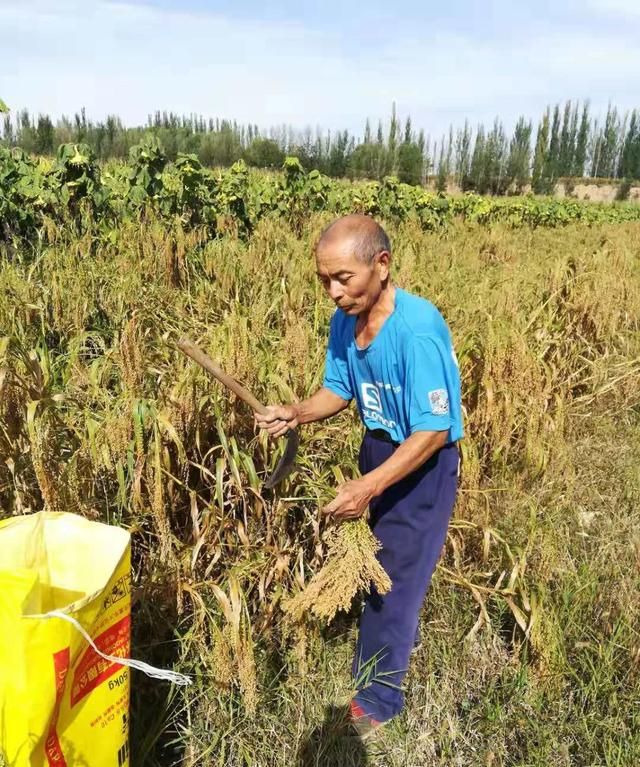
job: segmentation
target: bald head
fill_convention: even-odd
[[[325,249],[330,247],[348,251],[357,258],[367,264],[371,264],[377,254],[383,251],[391,252],[391,247],[389,239],[385,231],[375,220],[368,216],[360,214],[352,214],[337,219],[323,230],[316,245],[315,252],[317,256]]]

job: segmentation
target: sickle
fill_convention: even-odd
[[[264,415],[268,410],[248,390],[237,381],[223,371],[219,365],[215,362],[195,344],[186,338],[181,338],[176,343],[177,347],[184,353],[196,362],[211,375],[232,391],[255,411]],[[272,475],[268,477],[264,484],[266,488],[271,489],[288,475],[293,468],[299,444],[299,437],[295,429],[289,429],[285,435],[287,441],[285,450]]]

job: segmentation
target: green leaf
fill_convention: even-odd
[[[0,113],[8,113],[10,110],[8,106],[6,104],[1,98],[0,101]]]

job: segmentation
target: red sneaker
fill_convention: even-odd
[[[353,699],[350,703],[350,722],[352,726],[361,740],[365,740],[378,730],[384,724],[366,714],[359,704]]]

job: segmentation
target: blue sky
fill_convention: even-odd
[[[640,0],[456,0],[432,2],[425,0],[346,2],[204,0],[0,0],[0,96],[12,107],[55,115],[71,114],[84,105],[88,115],[97,119],[116,112],[129,124],[144,123],[149,112],[160,109],[250,121],[264,128],[285,122],[297,128],[348,129],[361,134],[365,119],[387,118],[394,100],[401,118],[410,114],[415,125],[436,136],[452,124],[490,122],[497,113],[509,124],[521,113],[536,117],[547,103],[570,99],[590,100],[595,113],[604,111],[609,100],[623,108],[640,107]]]

